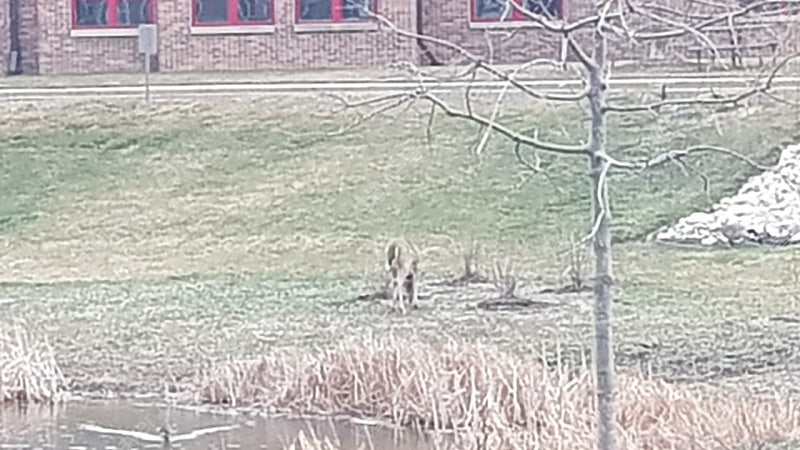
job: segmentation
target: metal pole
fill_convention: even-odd
[[[149,106],[150,100],[149,77],[150,73],[151,63],[151,58],[150,54],[146,53],[145,54],[145,96],[146,102]]]

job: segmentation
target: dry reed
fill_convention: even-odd
[[[0,334],[0,398],[2,402],[51,403],[58,401],[66,383],[62,372],[54,357],[52,349],[47,342],[36,342],[29,333],[20,326],[15,326],[10,330]]]
[[[312,429],[310,430],[309,437],[301,430],[288,446],[284,447],[284,450],[341,450],[341,445],[337,442],[333,441],[327,436],[321,439],[314,434]]]
[[[444,448],[472,449],[553,448],[589,449],[594,447],[595,414],[592,376],[588,370],[545,369],[536,359],[505,353],[486,347],[452,344],[440,351],[420,343],[384,341],[348,342],[314,357],[283,352],[265,356],[258,361],[222,363],[200,372],[197,379],[199,399],[208,402],[233,404],[258,403],[271,407],[305,413],[336,414],[386,418],[403,425],[418,425],[426,429],[467,431],[453,434],[441,443]],[[622,372],[617,376],[619,449],[670,448],[732,448],[800,437],[800,409],[788,401],[737,398],[710,387],[703,390],[651,380],[637,373]]]

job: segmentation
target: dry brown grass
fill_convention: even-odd
[[[4,402],[14,401],[27,403],[36,402],[53,402],[57,401],[66,383],[62,371],[55,359],[52,349],[46,341],[38,342],[20,325],[0,334],[0,398]]]
[[[497,448],[594,448],[594,413],[591,373],[584,369],[545,368],[536,359],[500,352],[493,348],[470,345],[452,344],[440,350],[419,343],[362,340],[347,343],[313,357],[283,353],[266,356],[257,361],[223,363],[201,372],[197,379],[200,399],[205,402],[234,404],[258,403],[271,407],[307,413],[338,414],[386,418],[398,424],[420,426],[424,429],[468,431],[447,437],[446,444],[460,449]],[[773,399],[739,398],[714,388],[701,389],[685,385],[673,385],[649,379],[637,373],[625,372],[618,376],[619,432],[621,448],[731,448],[787,439],[800,436],[800,408],[790,402]]]
[[[332,440],[327,436],[320,438],[310,430],[308,437],[302,430],[283,450],[339,450],[342,448],[336,439]]]

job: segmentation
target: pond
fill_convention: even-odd
[[[425,436],[408,431],[400,431],[378,426],[354,425],[350,422],[323,420],[305,420],[282,418],[266,418],[252,414],[216,414],[165,407],[161,405],[123,401],[81,401],[68,401],[56,407],[34,406],[25,409],[14,406],[0,407],[0,449],[127,449],[142,448],[221,449],[255,449],[282,450],[302,431],[308,436],[312,430],[319,437],[338,437],[342,450],[371,449],[426,450],[433,446]],[[210,427],[235,426],[235,429],[215,432],[164,446],[156,440],[150,442],[133,437],[83,428],[84,423],[107,429],[127,430],[159,435],[159,428],[168,424],[174,440],[181,434]]]

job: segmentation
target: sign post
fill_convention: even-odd
[[[140,24],[138,27],[138,36],[139,52],[144,55],[145,89],[145,98],[147,103],[149,104],[150,96],[149,77],[151,69],[151,62],[152,56],[156,54],[158,46],[157,32],[157,28],[155,24]]]

